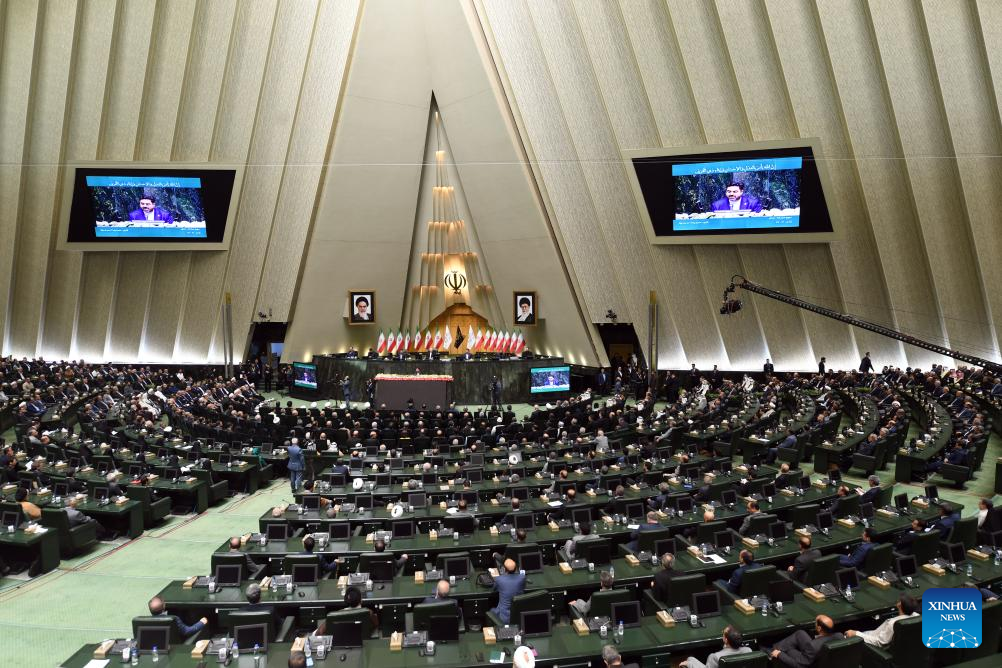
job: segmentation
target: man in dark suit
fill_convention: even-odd
[[[257,583],[251,583],[246,587],[245,594],[249,604],[239,609],[242,611],[251,612],[272,612],[274,607],[260,604],[261,596],[261,586]]]
[[[810,536],[803,536],[799,538],[800,553],[796,558],[793,565],[788,567],[788,571],[792,573],[793,578],[798,582],[805,583],[808,569],[811,563],[822,555],[820,550],[812,547],[812,542]]]
[[[743,521],[739,529],[739,533],[743,536],[746,535],[750,528],[751,524],[753,518],[765,514],[760,511],[759,505],[757,501],[752,500],[748,502],[747,507],[749,514]]]
[[[200,631],[208,622],[207,618],[203,617],[193,625],[186,625],[180,618],[175,616],[175,623],[180,634],[184,639]],[[148,606],[151,616],[167,616],[166,605],[162,598],[156,596],[149,601]]]
[[[733,594],[739,594],[743,576],[748,569],[759,566],[754,560],[754,556],[752,552],[748,550],[741,550],[739,557],[739,561],[740,565],[734,570],[729,580],[725,582],[722,579],[717,581],[721,583]]]
[[[769,653],[773,661],[788,668],[807,668],[813,664],[821,649],[827,642],[844,638],[842,633],[834,631],[834,624],[831,618],[825,615],[817,615],[815,622],[815,637],[811,638],[807,632],[799,630],[776,644]]]
[[[662,556],[661,560],[662,570],[655,574],[652,584],[653,592],[656,599],[665,603],[668,599],[672,579],[685,575],[673,568],[674,557],[671,553],[667,553]]]
[[[869,488],[865,492],[861,492],[860,504],[867,503],[876,504],[881,491],[879,477],[875,475],[871,475],[868,479]]]
[[[427,597],[421,601],[426,604],[431,603],[438,603],[449,602],[458,607],[458,602],[449,596],[450,590],[450,582],[446,579],[441,579],[437,583],[435,595]]]
[[[895,551],[907,555],[912,555],[912,544],[917,536],[926,532],[926,525],[924,521],[920,519],[913,519],[911,525],[911,530],[903,534],[897,541],[895,545]]]
[[[637,530],[631,532],[631,539],[627,546],[630,551],[635,553],[638,551],[639,535],[644,532],[657,530],[662,528],[658,521],[657,514],[651,511],[646,514],[645,522],[639,525]]]
[[[792,430],[788,430],[787,435],[782,442],[781,442],[776,446],[768,448],[767,454],[765,460],[765,464],[773,464],[776,460],[778,456],[778,448],[795,448],[797,440],[795,435]]]
[[[818,366],[818,371],[819,375],[825,375],[826,371],[826,358],[822,356],[819,361]]]
[[[526,580],[526,575],[517,572],[516,562],[511,559],[506,559],[503,565],[504,572],[494,580],[494,590],[499,592],[498,605],[491,610],[504,624],[510,623],[510,612],[512,600],[515,596],[524,592]]]
[[[771,360],[767,358],[763,366],[763,370],[764,374],[768,375],[772,375],[774,372],[774,366],[771,362]]]
[[[762,208],[760,200],[753,195],[745,193],[743,182],[731,182],[725,189],[725,196],[713,202],[711,206],[711,211],[742,211],[761,212]]]
[[[871,373],[873,369],[873,364],[870,358],[870,353],[867,351],[861,361],[859,368],[859,372],[864,373]]]
[[[860,569],[864,563],[869,552],[875,545],[872,541],[875,531],[869,527],[863,530],[862,538],[862,542],[857,545],[849,555],[840,555],[839,562],[841,566]]]
[[[960,518],[960,513],[954,510],[953,506],[945,502],[940,505],[938,518],[930,523],[930,528],[939,529],[942,537],[945,541],[956,522]]]

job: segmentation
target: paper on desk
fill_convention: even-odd
[[[639,529],[640,524],[630,524],[626,526],[628,527],[627,528],[631,530],[635,530]]]
[[[563,505],[561,501],[552,501],[547,504],[550,507],[560,507]]]
[[[111,661],[107,659],[91,659],[88,663],[84,665],[84,668],[105,668]]]
[[[717,565],[726,563],[726,560],[719,555],[715,554],[711,554],[700,558],[701,561],[706,562],[710,562]]]

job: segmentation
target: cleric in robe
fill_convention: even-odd
[[[536,323],[535,298],[535,293],[516,293],[514,297],[515,305],[514,319],[517,324],[528,325],[533,325]]]
[[[375,313],[374,294],[370,291],[349,291],[350,307],[350,314],[349,323],[354,324],[370,324],[374,321]]]
[[[761,212],[762,208],[761,202],[755,196],[745,193],[744,188],[744,183],[740,182],[733,182],[728,184],[725,190],[725,197],[718,200],[714,201],[711,207],[711,211],[744,211]]]
[[[156,201],[154,197],[150,195],[145,195],[139,199],[139,208],[130,212],[129,219],[133,221],[164,222],[162,223],[173,224],[174,220],[171,214],[166,210],[156,206]]]

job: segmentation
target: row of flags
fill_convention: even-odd
[[[441,327],[433,334],[429,329],[422,335],[419,329],[413,333],[397,331],[397,333],[380,331],[376,345],[377,353],[381,355],[385,353],[396,354],[401,351],[416,352],[439,350],[447,352],[451,349],[459,352],[463,350],[465,341],[465,349],[470,352],[486,352],[519,354],[527,347],[522,333],[502,332],[491,330],[484,332],[478,329],[475,333],[471,325],[465,337],[457,325],[454,338],[448,326],[443,333]]]

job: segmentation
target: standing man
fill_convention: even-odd
[[[605,367],[601,368],[596,376],[595,381],[597,394],[601,395],[605,395],[605,388],[607,381],[607,376],[604,368]]]
[[[345,408],[350,408],[350,403],[352,395],[350,378],[346,375],[341,383],[345,404]]]
[[[767,358],[763,367],[763,372],[768,376],[774,374],[774,366],[769,358]]]
[[[870,352],[866,352],[864,356],[861,361],[859,368],[859,372],[864,373],[871,373],[873,369],[873,365],[870,356]]]
[[[825,375],[826,371],[826,358],[823,356],[819,359],[818,370],[819,375]]]
[[[510,624],[510,612],[512,600],[515,596],[523,593],[525,588],[526,576],[516,571],[516,562],[508,557],[503,564],[504,572],[494,580],[494,589],[499,592],[498,606],[491,610],[504,624]]]
[[[501,404],[501,396],[502,386],[498,376],[493,376],[491,382],[491,394],[492,406],[496,406]]]
[[[366,384],[366,392],[370,406],[373,406],[375,403],[375,399],[376,383],[374,378],[369,378]]]
[[[305,468],[305,462],[304,455],[296,439],[285,443],[288,453],[288,467],[292,492],[295,494],[302,480],[303,472]]]

